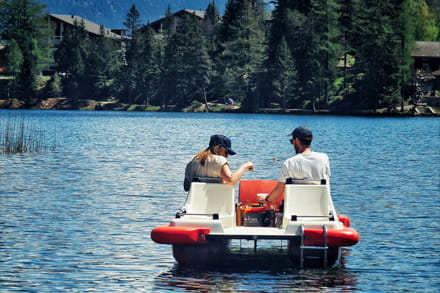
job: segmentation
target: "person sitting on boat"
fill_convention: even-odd
[[[185,172],[184,187],[185,191],[189,190],[191,183],[195,178],[202,177],[210,177],[219,178],[224,183],[232,185],[238,182],[246,170],[253,171],[254,169],[254,164],[249,161],[243,164],[234,172],[231,171],[230,166],[227,160],[228,155],[234,155],[237,153],[231,149],[231,140],[227,137],[223,135],[214,135],[210,137],[209,147],[194,156],[192,160],[186,165]]]
[[[325,179],[327,183],[329,183],[330,175],[330,168],[329,159],[326,153],[315,152],[311,150],[311,144],[313,137],[312,131],[307,126],[301,126],[294,129],[294,131],[289,135],[292,135],[290,142],[294,147],[296,155],[284,161],[282,166],[277,184],[270,194],[265,197],[259,197],[257,201],[264,203],[275,201],[284,195],[285,184],[287,179],[290,178],[300,180],[318,180]]]

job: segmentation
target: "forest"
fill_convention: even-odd
[[[203,20],[189,15],[174,24],[173,12],[167,9],[164,24],[160,30],[153,29],[150,23],[141,23],[141,16],[134,5],[128,10],[124,25],[128,36],[122,45],[105,37],[104,33],[95,38],[89,38],[82,22],[65,31],[61,44],[55,48],[50,44],[54,28],[48,26],[46,7],[35,0],[0,0],[0,44],[5,46],[4,64],[0,64],[0,99],[16,99],[24,103],[24,107],[31,108],[39,101],[49,98],[62,97],[73,101],[87,99],[98,101],[114,100],[129,105],[141,105],[141,109],[156,111],[177,111],[213,102],[222,103],[233,100],[242,112],[258,112],[263,108],[298,109],[340,111],[349,112],[359,110],[375,111],[380,108],[394,109],[417,101],[417,80],[411,56],[415,41],[440,41],[440,9],[437,0],[271,0],[273,10],[268,11],[264,0],[228,0],[222,16],[213,1],[207,6]],[[56,63],[55,70],[48,76],[42,75],[43,69]]]

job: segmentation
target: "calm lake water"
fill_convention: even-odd
[[[0,155],[0,292],[294,292],[440,292],[440,118],[374,118],[358,117],[163,113],[86,112],[74,111],[0,111],[0,126],[16,115],[23,116],[28,123],[44,131],[45,142],[56,149],[40,154]],[[360,231],[361,239],[358,245],[345,249],[341,267],[329,269],[292,269],[274,266],[241,267],[233,263],[229,268],[210,270],[185,269],[175,264],[170,246],[155,244],[150,238],[151,228],[169,223],[186,199],[182,184],[184,165],[196,153],[207,146],[210,135],[218,133],[228,135],[237,154],[229,158],[233,169],[249,159],[255,163],[255,171],[246,173],[243,179],[276,179],[282,161],[294,153],[286,135],[299,125],[308,125],[314,132],[313,150],[327,152],[331,160],[333,200],[338,213],[349,216],[353,227]]]

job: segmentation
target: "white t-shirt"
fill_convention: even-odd
[[[319,180],[324,179],[328,180],[330,177],[330,167],[329,160],[328,156],[324,153],[316,152],[312,152],[308,154],[298,154],[284,161],[281,169],[278,181],[285,183],[287,178],[310,180]]]
[[[198,159],[194,159],[187,164],[185,171],[184,188],[186,191],[189,190],[191,183],[195,177],[210,177],[221,178],[221,169],[224,165],[229,163],[225,157],[217,155],[213,155],[208,157],[203,166],[200,163]]]

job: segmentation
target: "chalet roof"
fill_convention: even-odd
[[[92,34],[98,35],[99,37],[100,33],[100,30],[101,26],[82,17],[73,15],[50,14],[49,14],[51,17],[74,26],[75,20],[79,25],[79,23],[84,22],[85,27],[86,31]],[[124,39],[124,37],[113,32],[109,29],[104,27],[104,33],[105,37],[113,39]]]
[[[172,14],[173,16],[177,16],[181,17],[183,15],[188,14],[193,15],[201,19],[204,19],[206,14],[205,11],[199,10],[182,9]],[[152,26],[156,25],[162,22],[167,18],[165,17],[163,17],[151,23]]]
[[[201,10],[194,10],[186,9],[182,9],[182,10],[176,12],[174,15],[179,16],[185,14],[191,14],[198,17],[198,18],[203,19],[205,18],[205,11]]]
[[[440,58],[440,42],[431,42],[417,41],[415,45],[415,47],[412,54],[410,55],[413,57],[425,57],[436,58]]]

